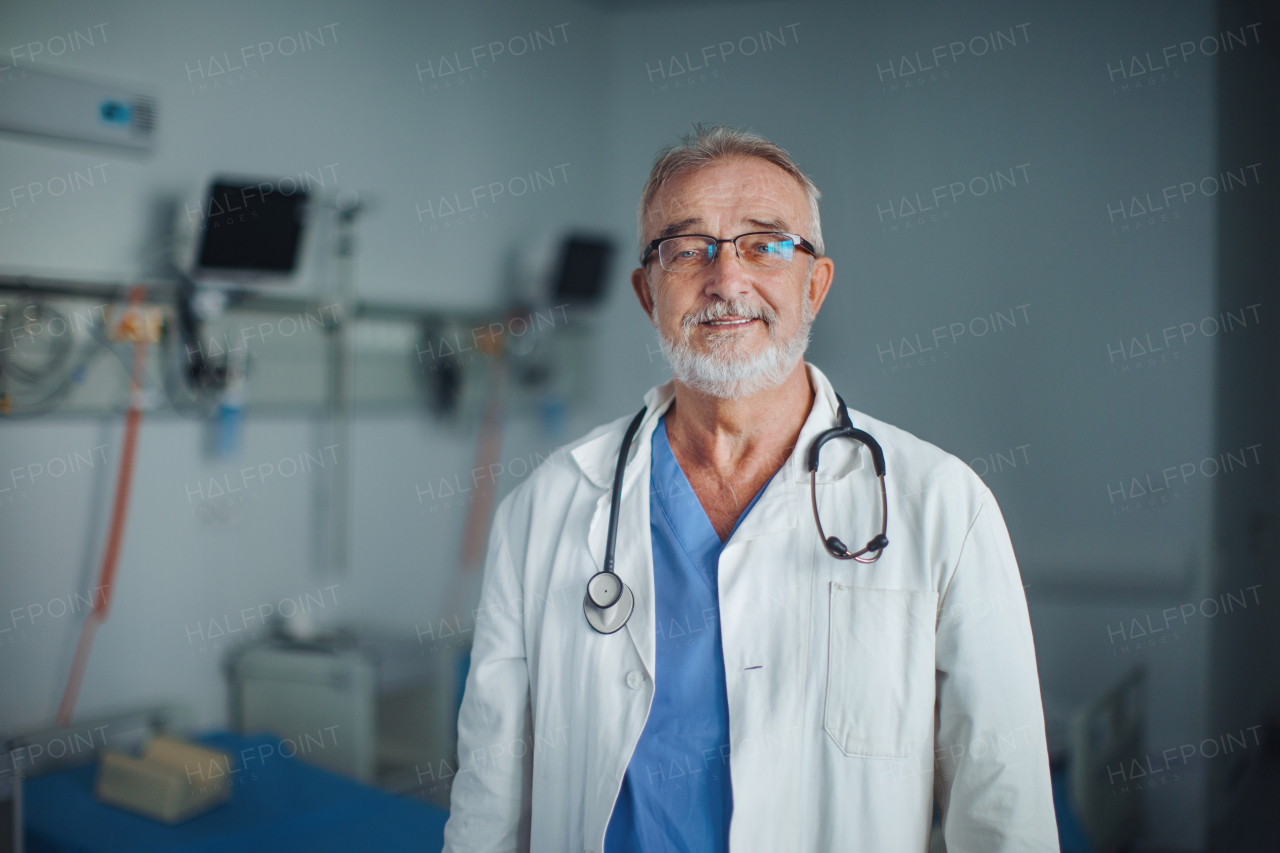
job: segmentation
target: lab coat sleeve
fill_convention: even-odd
[[[1023,586],[1003,518],[991,492],[984,491],[941,598],[936,639],[937,727],[934,760],[935,791],[948,853],[994,853],[1059,850],[1035,653]]]
[[[488,551],[468,673],[458,721],[458,771],[452,785],[450,815],[445,828],[444,853],[457,853],[528,850],[531,813],[532,729],[529,674],[524,637],[524,608],[510,605],[523,600],[522,584],[509,555],[504,508],[500,508],[492,533]]]

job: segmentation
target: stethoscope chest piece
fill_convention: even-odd
[[[627,428],[620,447],[612,491],[605,555],[602,569],[589,579],[583,605],[586,618],[593,629],[602,634],[614,634],[628,622],[634,608],[634,598],[632,592],[613,571],[622,487],[627,454],[636,433],[647,411],[647,407],[640,410]]]
[[[593,577],[583,602],[585,616],[592,628],[603,634],[614,634],[625,625],[630,617],[634,608],[634,598],[631,590],[612,573],[602,572]],[[609,600],[607,594],[616,590],[616,594],[611,605],[603,607],[597,605],[593,599],[593,592],[605,593],[606,597],[595,596],[601,600]],[[610,581],[617,586],[609,589],[595,589],[607,585],[602,581]]]

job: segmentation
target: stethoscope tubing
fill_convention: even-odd
[[[627,457],[634,438],[647,412],[647,405],[639,411],[629,425],[623,438],[615,472],[611,501],[609,525],[603,571],[613,573],[621,495]]]
[[[852,559],[861,563],[872,563],[879,559],[888,543],[887,534],[888,501],[885,480],[885,462],[882,448],[870,434],[853,427],[845,402],[837,393],[839,426],[825,431],[816,437],[810,447],[807,458],[811,476],[811,495],[816,527],[824,547],[831,556],[843,560]],[[851,552],[837,537],[826,537],[820,520],[816,490],[816,477],[821,446],[834,438],[849,438],[860,441],[870,449],[881,495],[882,517],[880,532],[857,552]],[[596,618],[603,616],[630,592],[614,571],[617,534],[620,513],[621,495],[627,459],[633,441],[647,412],[647,405],[639,411],[630,423],[622,439],[615,471],[603,568],[588,581],[588,590],[583,602],[590,625],[600,633],[615,633],[621,626],[603,632],[592,620],[591,608],[597,608]],[[596,601],[595,593],[602,588],[615,590],[608,601]],[[869,558],[863,556],[871,552],[875,555]],[[629,620],[628,612],[621,624]],[[605,583],[596,584],[597,579]]]

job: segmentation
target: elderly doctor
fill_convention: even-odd
[[[812,324],[833,280],[833,262],[823,254],[816,188],[782,149],[747,131],[703,127],[657,158],[640,202],[641,261],[630,280],[657,332],[675,378],[647,392],[642,413],[604,425],[557,454],[500,504],[492,530],[459,726],[459,762],[445,834],[445,851],[672,851],[921,853],[928,848],[935,802],[949,853],[1058,850],[1034,647],[1019,572],[999,507],[980,479],[958,459],[895,427],[846,407],[823,373],[803,360]],[[834,429],[820,444],[816,472],[809,465],[814,440]]]

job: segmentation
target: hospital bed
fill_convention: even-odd
[[[94,796],[96,748],[124,748],[144,727],[164,732],[170,721],[160,712],[150,715],[126,715],[78,725],[72,731],[44,732],[8,741],[9,750],[25,750],[34,756],[33,744],[43,744],[38,757],[44,760],[52,743],[75,744],[74,732],[82,732],[80,743],[93,742],[95,749],[78,749],[73,756],[58,746],[59,759],[16,763],[26,853],[152,853],[212,853],[216,851],[302,851],[320,853],[357,850],[420,851],[442,850],[446,810],[416,799],[399,797],[293,758],[287,744],[276,736],[215,733],[196,738],[197,742],[239,757],[236,770],[227,781],[232,794],[229,801],[178,825],[169,825],[99,802]]]

